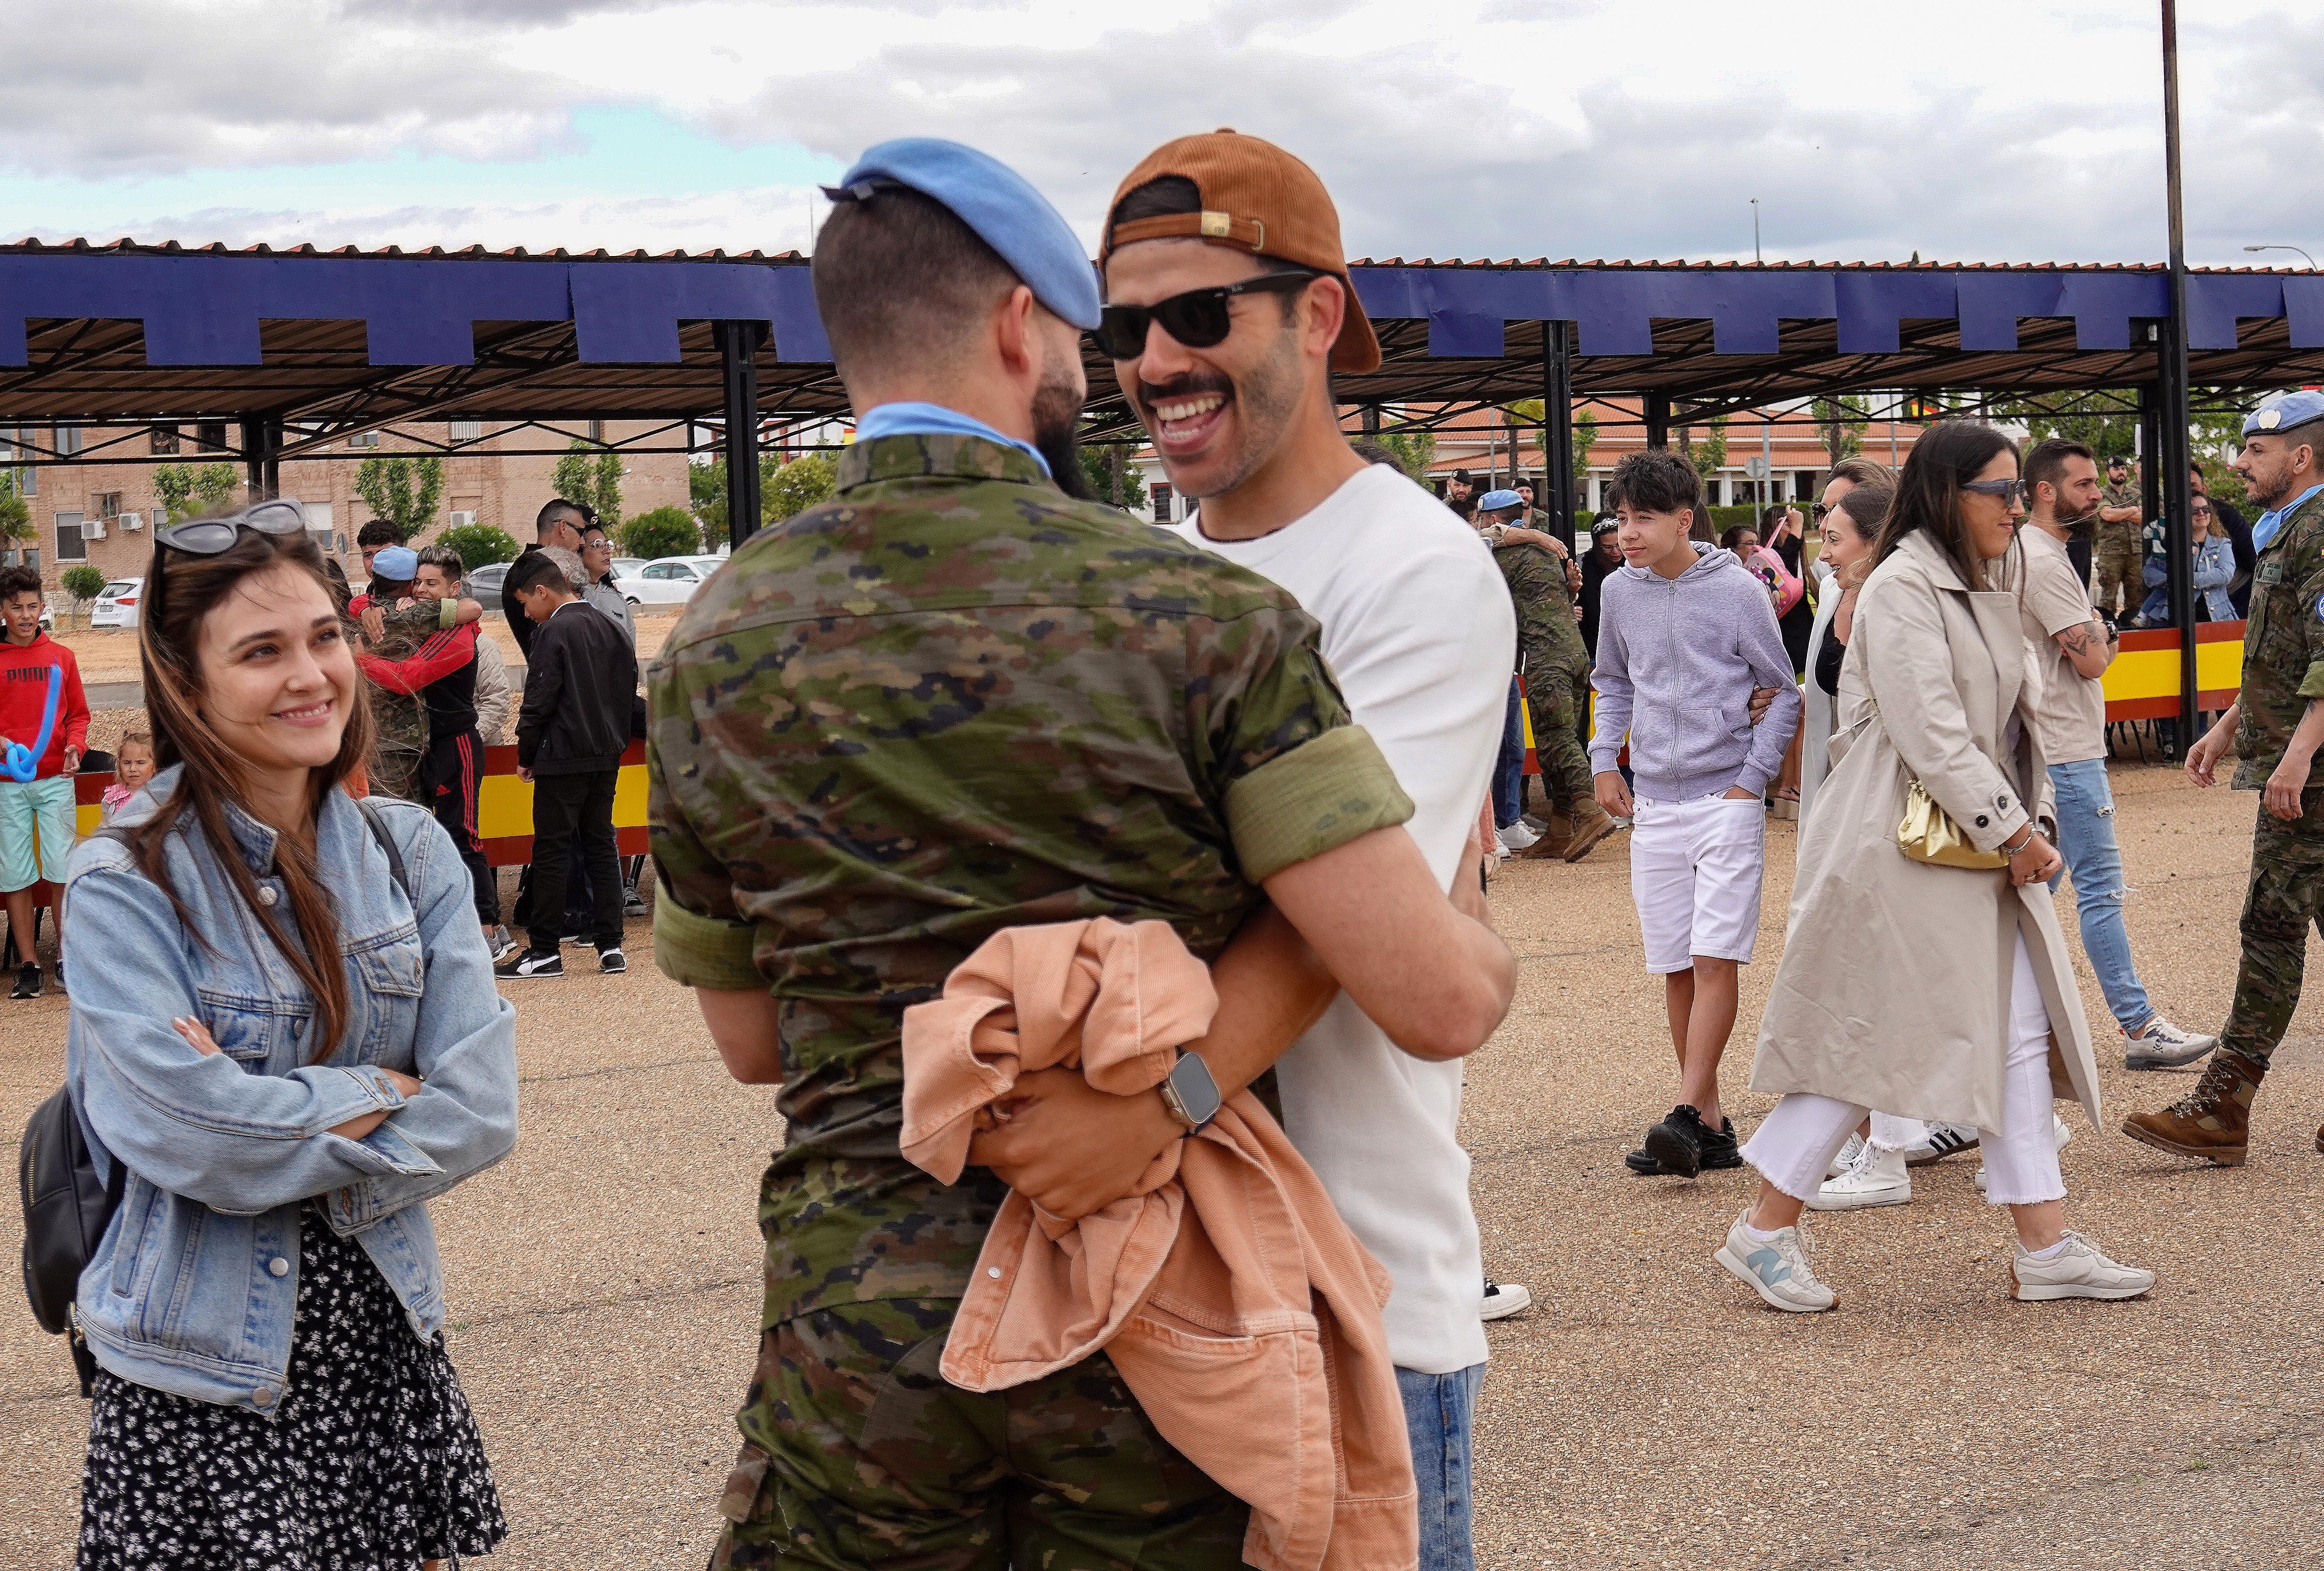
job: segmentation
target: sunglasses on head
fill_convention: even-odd
[[[167,580],[164,553],[171,550],[204,557],[220,554],[233,547],[244,529],[272,537],[299,537],[306,534],[309,523],[301,504],[294,499],[281,498],[258,503],[225,516],[187,521],[161,527],[154,533],[154,557],[143,616],[160,624]]]
[[[2027,489],[2024,480],[2005,480],[1962,482],[1961,490],[1996,497],[2006,501],[2022,503],[2026,500]]]
[[[1148,306],[1108,305],[1103,308],[1094,336],[1102,351],[1116,361],[1134,360],[1143,355],[1150,324],[1157,322],[1173,339],[1189,348],[1209,348],[1224,341],[1233,327],[1230,302],[1239,294],[1300,289],[1322,274],[1308,269],[1265,274],[1229,285],[1189,291]]]

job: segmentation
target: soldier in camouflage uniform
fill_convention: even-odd
[[[2324,393],[2303,390],[2263,402],[2244,423],[2244,450],[2232,466],[2245,476],[2251,498],[2272,508],[2253,524],[2256,559],[2238,700],[2190,753],[2186,767],[2196,784],[2207,787],[2231,742],[2242,753],[2233,788],[2263,790],[2241,929],[2242,952],[2231,1013],[2205,1074],[2190,1095],[2158,1113],[2132,1115],[2124,1124],[2125,1134],[2162,1150],[2230,1166],[2243,1165],[2247,1152],[2249,1109],[2301,997],[2308,929],[2324,929],[2324,783],[2310,779],[2310,762],[2324,735]]]
[[[2103,488],[2093,548],[2094,602],[2109,624],[2135,616],[2144,594],[2141,576],[2144,563],[2143,497],[2135,474],[2126,459],[2117,457],[2107,460],[2107,483]]]
[[[364,598],[370,603],[356,614],[364,626],[366,652],[393,663],[411,659],[430,637],[479,614],[475,602],[447,599],[435,602],[410,599],[410,578],[416,575],[417,553],[405,547],[382,550],[374,559],[374,578]],[[367,768],[373,791],[428,806],[419,776],[430,742],[425,700],[420,695],[399,692],[374,681],[369,687],[377,735],[374,754]]]
[[[1489,493],[1479,513],[1517,614],[1520,663],[1536,751],[1551,810],[1549,832],[1520,855],[1579,861],[1614,827],[1613,821],[1595,801],[1593,776],[1578,733],[1578,717],[1589,711],[1591,662],[1574,616],[1566,561],[1536,545],[1505,540],[1500,531],[1520,516],[1523,504],[1512,491]]]
[[[714,1566],[1205,1567],[1236,1565],[1249,1511],[1158,1436],[1103,1353],[1041,1381],[986,1395],[948,1386],[936,1361],[1004,1187],[980,1168],[948,1187],[901,1157],[901,1014],[1003,927],[1100,917],[1167,919],[1197,956],[1214,956],[1264,901],[1257,881],[1404,821],[1412,809],[1370,736],[1351,724],[1306,614],[1268,581],[1058,489],[1040,449],[956,411],[1000,405],[921,380],[905,402],[865,397],[864,384],[901,356],[970,366],[989,395],[990,339],[930,344],[912,291],[974,291],[997,272],[1004,313],[1032,287],[1037,329],[1097,317],[1092,271],[1062,219],[1006,169],[954,144],[914,141],[875,147],[843,181],[816,252],[816,287],[841,373],[863,411],[830,500],[752,538],[691,601],[649,672],[650,834],[663,888],[655,910],[656,962],[698,995],[736,1077],[779,1082],[787,1135],[759,1194],[767,1262],[760,1348]],[[1036,202],[1054,227],[1054,269],[1005,250],[992,215]],[[1081,396],[1075,336],[1063,329],[1049,352],[1072,380],[1065,432]],[[975,181],[981,199],[936,195]]]

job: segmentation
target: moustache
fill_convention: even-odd
[[[1160,402],[1208,393],[1216,393],[1231,398],[1235,394],[1232,380],[1216,372],[1190,372],[1157,384],[1139,378],[1136,384],[1137,396],[1143,407],[1151,408]]]

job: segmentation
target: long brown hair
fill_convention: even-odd
[[[1877,542],[1881,537],[1885,522],[1893,506],[1895,494],[1895,484],[1883,467],[1877,478],[1858,481],[1849,491],[1830,505],[1827,520],[1831,511],[1845,513],[1851,528],[1868,541]],[[1837,577],[1843,590],[1859,587],[1877,561],[1870,551],[1839,571]]]
[[[1908,455],[1899,475],[1895,496],[1877,538],[1875,561],[1886,561],[1911,533],[1921,531],[1952,562],[1964,585],[1971,590],[1997,587],[1985,562],[1978,557],[1961,513],[1961,488],[2004,450],[2017,457],[2019,449],[2009,437],[1990,423],[1965,419],[1940,420],[1926,428]]]
[[[139,655],[158,768],[183,765],[177,789],[152,817],[124,835],[142,872],[167,894],[188,929],[207,949],[212,947],[170,879],[164,855],[166,841],[189,814],[237,894],[307,990],[314,1003],[309,1062],[321,1063],[335,1050],[348,1024],[350,1003],[333,902],[308,842],[290,835],[277,836],[274,862],[298,934],[296,941],[285,931],[274,907],[261,901],[255,879],[236,846],[226,809],[247,799],[247,778],[242,760],[200,714],[203,684],[198,656],[201,622],[244,578],[285,564],[304,570],[328,594],[332,587],[320,552],[309,535],[276,536],[244,528],[228,550],[210,557],[168,550],[157,540],[153,569],[161,615],[141,619]],[[339,750],[331,762],[310,771],[310,805],[317,808],[368,755],[374,740],[373,720],[363,684],[356,683]]]

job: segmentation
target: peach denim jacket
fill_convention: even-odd
[[[1418,1559],[1416,1492],[1404,1413],[1380,1317],[1391,1281],[1342,1222],[1320,1182],[1264,1107],[1247,1090],[1230,1099],[1210,1126],[1157,1157],[1132,1194],[1075,1224],[1056,1218],[1012,1191],[991,1225],[940,1363],[945,1379],[970,1391],[1005,1390],[1106,1351],[1158,1431],[1215,1482],[1253,1507],[1242,1557],[1259,1571],[1407,1571]],[[1020,1073],[1077,1066],[1093,1086],[1121,1095],[1149,1095],[1175,1065],[1178,1045],[1204,1036],[1218,1004],[1208,970],[1160,920],[1129,925],[1103,919],[1003,929],[951,973],[943,996],[904,1013],[904,1155],[947,1184],[963,1171],[978,1109],[1008,1095]]]

